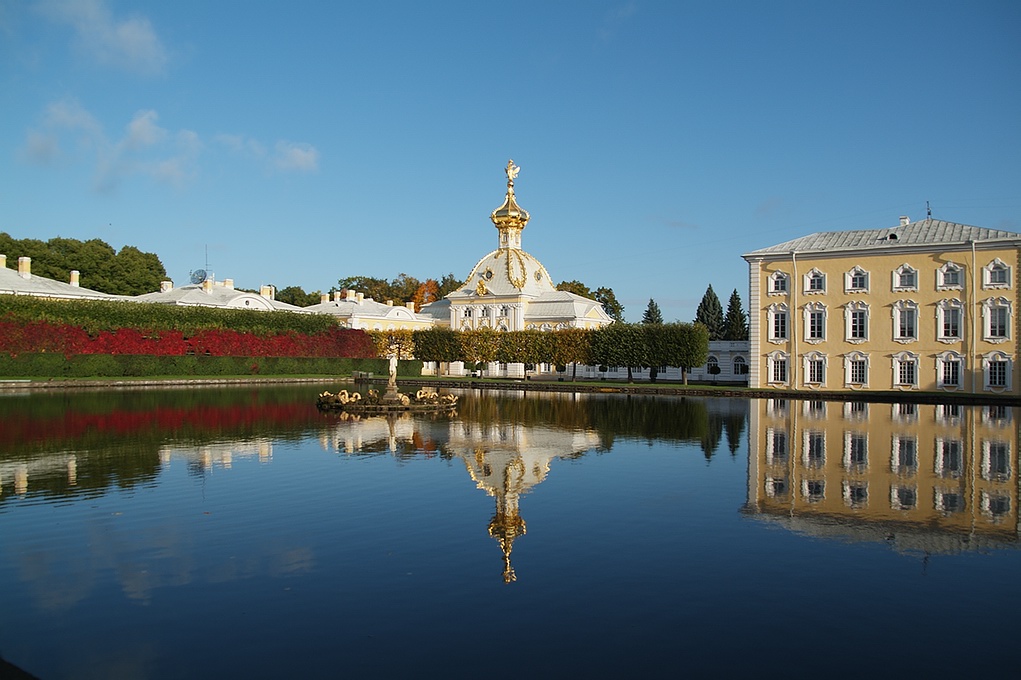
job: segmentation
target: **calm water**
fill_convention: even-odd
[[[446,677],[665,676],[739,673],[763,677],[960,676],[1018,670],[1014,623],[1021,601],[1018,508],[1018,413],[1011,409],[573,395],[464,394],[456,417],[350,419],[314,410],[314,388],[215,389],[0,395],[0,657],[42,678],[115,678],[421,676],[441,668]]]

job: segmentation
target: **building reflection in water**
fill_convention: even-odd
[[[407,415],[363,418],[341,414],[334,428],[320,437],[323,448],[348,455],[359,455],[387,453],[402,457],[426,454],[460,459],[475,485],[494,499],[495,511],[488,524],[489,534],[499,543],[504,560],[503,579],[506,584],[517,580],[511,561],[514,540],[526,533],[526,523],[520,512],[521,497],[547,478],[552,459],[575,457],[599,446],[599,436],[591,431],[562,429],[506,422],[482,422],[441,417],[429,419]]]
[[[946,553],[1018,544],[1018,438],[1016,410],[1005,406],[981,406],[865,403],[767,399],[752,401],[749,437],[748,514],[777,521],[795,531],[852,540],[885,541],[901,552]]]

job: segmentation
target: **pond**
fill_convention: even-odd
[[[0,393],[0,658],[38,678],[135,678],[364,676],[403,677],[441,672],[447,677],[731,675],[852,677],[863,673],[941,676],[1015,671],[1021,658],[1008,624],[1021,605],[1018,505],[1018,412],[1011,408],[464,391],[456,415],[357,418],[314,409],[316,387],[261,387]]]

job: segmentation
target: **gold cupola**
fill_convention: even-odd
[[[505,199],[502,205],[492,212],[490,218],[499,232],[499,248],[521,249],[521,232],[525,227],[530,218],[529,213],[517,204],[514,191],[514,181],[520,170],[519,166],[515,166],[513,160],[509,160],[505,172],[507,176],[507,191]]]

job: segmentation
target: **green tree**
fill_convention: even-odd
[[[458,332],[447,328],[434,327],[427,329],[414,331],[412,335],[414,346],[414,354],[417,359],[424,361],[451,362],[462,360],[459,336]]]
[[[592,335],[592,360],[596,363],[609,366],[626,366],[628,371],[628,383],[633,382],[633,368],[640,368],[649,365],[648,345],[644,327],[636,324],[614,323],[596,330]]]
[[[604,310],[614,321],[623,322],[624,306],[618,302],[612,289],[607,287],[597,288],[592,299],[599,303],[603,306]]]
[[[476,364],[492,362],[496,360],[500,347],[500,333],[487,327],[469,330],[459,332],[461,355],[465,361]]]
[[[728,340],[749,340],[749,335],[748,318],[743,309],[741,299],[736,288],[730,298],[724,321],[724,326],[723,339]]]
[[[452,273],[449,273],[438,280],[438,299],[442,299],[459,288],[463,282],[455,277]]]
[[[570,292],[588,299],[595,299],[593,293],[586,285],[576,280],[570,281],[563,281],[556,286],[556,289],[560,291]]]
[[[552,332],[553,340],[553,361],[557,366],[572,364],[572,380],[576,380],[577,364],[588,364],[591,360],[591,335],[593,331],[579,328],[567,328]]]
[[[275,297],[277,301],[282,302],[300,307],[306,307],[321,303],[321,294],[319,290],[306,293],[300,286],[287,286],[277,291]]]
[[[710,283],[697,309],[695,321],[702,324],[709,330],[709,340],[719,340],[723,338],[724,328],[724,316],[722,306]]]
[[[647,308],[643,314],[642,323],[645,324],[663,324],[663,317],[660,308],[654,299],[650,298]]]

